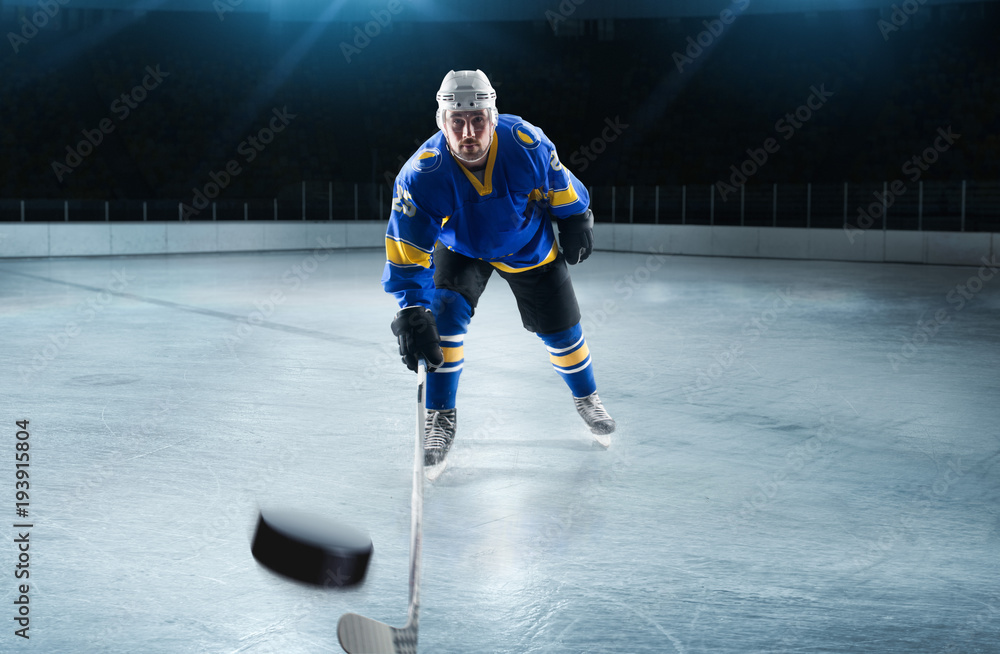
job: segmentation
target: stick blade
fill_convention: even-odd
[[[348,613],[341,617],[338,624],[338,638],[343,649],[349,654],[416,654],[417,634],[415,629],[398,629],[384,623],[353,613]]]

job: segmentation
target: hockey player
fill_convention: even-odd
[[[456,394],[463,363],[463,340],[479,298],[494,270],[507,282],[515,296],[524,327],[539,336],[549,351],[551,364],[571,389],[576,408],[600,444],[608,448],[615,425],[597,395],[590,353],[580,326],[581,315],[566,265],[586,260],[593,250],[593,219],[586,187],[560,163],[555,147],[541,130],[515,115],[497,114],[495,90],[482,70],[449,71],[437,92],[437,132],[409,158],[395,179],[394,198],[385,241],[387,258],[382,278],[383,289],[395,296],[401,308],[391,325],[404,363],[415,372],[419,356],[428,363],[425,438],[425,466],[442,466],[456,434]],[[560,253],[552,225],[554,217],[559,230]]]

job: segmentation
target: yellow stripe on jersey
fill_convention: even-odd
[[[568,188],[560,190],[550,190],[548,194],[549,204],[554,207],[570,204],[578,201],[579,197],[576,191],[571,184]]]
[[[446,342],[441,342],[441,347],[444,357],[444,362],[447,363],[463,360],[464,356],[464,347],[460,345],[456,347],[449,346]]]
[[[426,268],[430,268],[431,262],[431,254],[405,242],[395,240],[390,237],[386,237],[385,242],[387,259],[392,263],[399,265],[419,265]]]
[[[568,355],[560,356],[550,355],[550,360],[554,366],[568,367],[581,362],[589,355],[589,348],[585,342],[580,348]]]
[[[515,273],[525,272],[544,265],[550,263],[555,260],[558,254],[558,245],[554,242],[548,255],[541,262],[527,267],[519,268],[514,268],[500,262],[489,262],[496,268],[504,272]]]

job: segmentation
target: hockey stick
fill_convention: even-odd
[[[338,637],[341,645],[347,654],[416,654],[417,649],[419,614],[419,594],[422,530],[423,482],[423,462],[424,454],[423,437],[425,409],[426,362],[420,358],[418,369],[417,415],[411,507],[411,529],[409,579],[409,602],[407,622],[401,629],[354,613],[343,614],[338,623]]]

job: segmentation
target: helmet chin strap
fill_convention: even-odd
[[[453,156],[457,158],[466,163],[472,163],[482,158],[481,156],[474,159],[469,159],[456,152],[452,150],[450,144],[448,144],[449,150]],[[493,140],[495,137],[495,127],[491,132],[491,138],[485,149],[488,151],[492,144]]]

